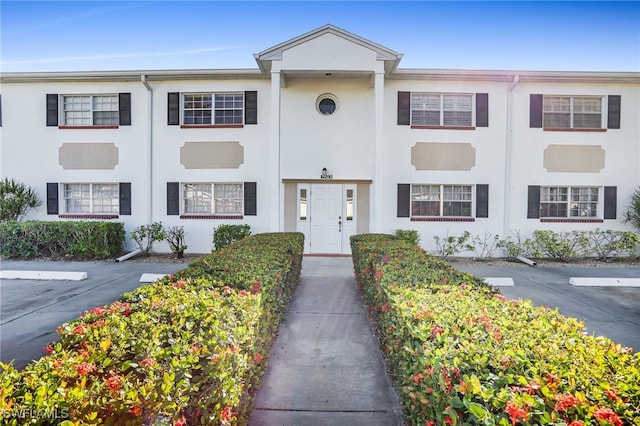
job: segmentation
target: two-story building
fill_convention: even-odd
[[[45,204],[28,215],[27,220],[111,220],[124,222],[127,230],[157,221],[169,226],[184,226],[189,252],[208,252],[212,246],[213,229],[223,223],[249,223],[253,232],[304,231],[307,253],[349,253],[349,236],[358,233],[417,229],[425,249],[434,249],[434,236],[492,233],[505,237],[516,232],[527,238],[535,229],[632,229],[623,223],[623,213],[640,181],[640,73],[446,70],[400,68],[401,54],[329,24],[256,54],[256,69],[26,73],[2,73],[0,90],[1,176],[14,178],[39,191]],[[168,245],[156,244],[157,250],[168,251]]]

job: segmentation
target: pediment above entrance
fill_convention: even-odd
[[[275,46],[255,55],[256,60],[261,70],[267,74],[272,71],[281,71],[285,73],[307,75],[318,73],[335,73],[382,72],[386,74],[393,73],[403,55],[331,25],[327,25]]]

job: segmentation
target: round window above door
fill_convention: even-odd
[[[316,108],[318,112],[324,115],[331,115],[336,111],[337,107],[337,98],[331,94],[326,93],[319,96],[316,101]]]

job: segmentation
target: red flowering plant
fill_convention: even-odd
[[[246,421],[254,394],[267,362],[269,347],[275,336],[282,301],[277,298],[290,296],[297,283],[287,281],[298,278],[303,243],[301,235],[271,234],[263,237],[256,234],[254,244],[245,242],[242,250],[228,250],[238,258],[252,259],[252,263],[269,262],[261,267],[265,274],[246,283],[228,285],[222,276],[211,278],[204,269],[181,273],[140,288],[108,306],[91,309],[83,317],[59,327],[60,341],[47,346],[48,355],[19,372],[10,365],[3,365],[0,377],[0,409],[63,411],[72,424],[233,424]],[[216,259],[209,259],[214,270]],[[259,291],[255,281],[260,281]]]
[[[381,346],[387,354],[388,364],[399,391],[406,421],[410,424],[475,424],[522,425],[549,424],[578,426],[588,424],[599,425],[640,424],[640,356],[608,340],[585,335],[583,324],[574,319],[564,317],[556,311],[533,306],[530,301],[509,301],[477,278],[459,272],[419,250],[414,250],[386,237],[377,242],[358,236],[352,240],[354,265],[364,299],[374,313]],[[381,271],[377,278],[364,270]]]

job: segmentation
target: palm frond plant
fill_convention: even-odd
[[[640,188],[637,188],[632,195],[630,204],[628,205],[627,209],[624,213],[624,222],[632,224],[636,230],[640,231]]]

